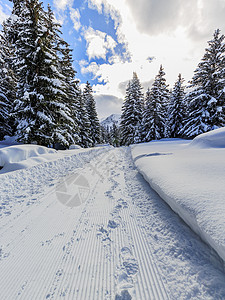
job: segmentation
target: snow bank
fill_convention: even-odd
[[[217,148],[225,148],[225,128],[223,127],[224,128],[217,129],[200,135],[195,138],[194,139],[191,143],[190,145],[196,147],[206,148],[210,147]]]
[[[69,150],[56,151],[55,149],[47,148],[47,147],[29,144],[24,145],[16,145],[5,147],[0,149],[0,174],[28,168],[32,167],[38,164],[42,164],[46,162],[49,162],[53,160],[57,160],[62,159],[66,156],[70,156],[76,154],[76,155],[80,153],[90,151],[90,149],[84,149],[80,147],[73,147]],[[111,149],[111,147],[102,146],[103,150],[108,148]],[[92,151],[96,148],[91,148]]]
[[[69,149],[71,150],[78,149],[82,149],[82,147],[78,145],[74,144],[73,144],[71,145],[70,145]]]
[[[51,154],[57,154],[57,151],[53,149],[50,149],[46,147],[34,145],[16,145],[12,146],[6,147],[0,149],[0,166],[3,167],[3,168],[0,173],[3,173],[16,170],[26,168],[35,165],[35,164],[44,162],[56,158]]]
[[[26,207],[36,203],[38,198],[52,188],[61,181],[65,176],[76,173],[79,169],[83,169],[84,166],[88,165],[93,174],[98,174],[98,176],[102,176],[99,172],[99,166],[90,162],[95,158],[100,156],[102,160],[107,159],[109,151],[113,148],[109,147],[103,147],[101,148],[91,148],[62,151],[57,151],[57,153],[52,153],[48,154],[45,163],[43,158],[46,154],[41,154],[35,157],[31,157],[25,160],[16,163],[11,163],[11,168],[13,164],[17,167],[16,172],[6,172],[5,167],[0,171],[4,171],[4,173],[0,175],[0,218],[4,215],[15,217],[19,205],[21,212],[25,206]],[[35,160],[31,164],[31,159]],[[18,166],[22,166],[19,170]],[[8,166],[9,169],[10,164]]]
[[[202,134],[191,142],[183,140],[158,141],[132,146],[132,155],[135,163],[138,169],[151,186],[188,225],[219,254],[221,258],[225,261],[225,181],[225,149],[221,147],[223,146],[224,129],[219,129],[206,134]]]

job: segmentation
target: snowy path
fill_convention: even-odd
[[[137,172],[133,165],[129,150],[122,148],[113,150],[94,159],[82,168],[74,170],[75,173],[64,178],[59,185],[53,186],[46,196],[39,199],[20,213],[9,222],[5,222],[3,217],[0,235],[0,292],[2,300],[27,299],[91,299],[95,300],[112,299],[120,300],[137,299],[225,299],[225,275],[220,270],[220,264],[213,252],[199,240],[197,236],[184,224],[154,192]],[[79,207],[79,201],[83,203]]]

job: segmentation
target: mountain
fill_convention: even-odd
[[[114,122],[118,127],[120,123],[120,119],[121,115],[119,114],[111,114],[111,115],[101,121],[101,125],[106,128],[108,127],[110,130],[112,127]]]

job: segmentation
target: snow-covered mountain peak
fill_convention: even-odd
[[[121,115],[119,114],[111,114],[111,115],[101,121],[101,125],[105,127],[106,129],[107,127],[110,128],[114,125],[112,124],[116,124],[118,127],[120,123],[120,119]]]

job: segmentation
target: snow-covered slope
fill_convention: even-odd
[[[105,128],[109,127],[107,128],[111,129],[114,123],[116,125],[119,126],[120,122],[120,114],[113,114],[111,115],[105,119],[101,121],[101,125],[105,127]]]
[[[144,177],[157,192],[171,207],[174,211],[178,213],[189,226],[217,251],[221,258],[225,261],[225,225],[224,221],[225,217],[225,150],[225,127],[209,133],[200,135],[191,142],[183,140],[168,140],[154,141],[149,143],[132,146],[132,153],[136,166]]]

